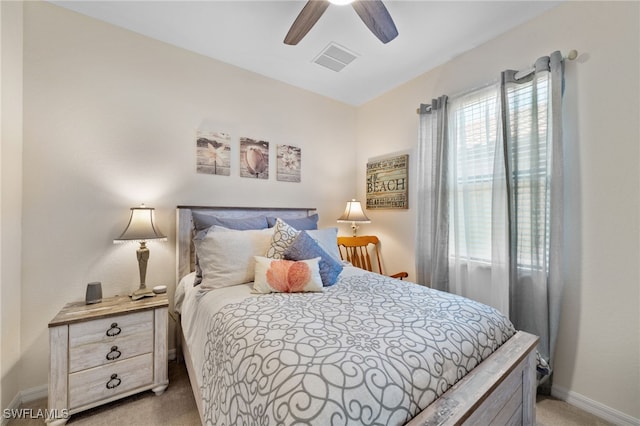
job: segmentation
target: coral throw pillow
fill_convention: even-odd
[[[320,257],[301,261],[296,261],[277,259],[273,259],[260,256],[255,256],[255,275],[253,291],[259,293],[284,292],[282,293],[305,292],[318,292],[323,290],[323,286],[319,271],[319,267]]]

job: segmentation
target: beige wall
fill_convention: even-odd
[[[555,393],[578,402],[590,399],[636,419],[640,418],[640,304],[638,263],[640,259],[639,127],[639,26],[640,4],[636,2],[568,2],[536,19],[468,52],[359,108],[357,146],[358,196],[364,198],[365,165],[368,158],[395,151],[410,151],[415,161],[418,121],[415,110],[420,102],[429,103],[432,98],[444,94],[454,95],[484,84],[498,77],[499,71],[508,68],[524,69],[537,58],[556,50],[577,49],[580,53],[578,60],[566,64],[566,82],[567,198],[566,239],[567,279],[556,359]],[[412,174],[412,208],[407,212],[388,211],[371,214],[370,230],[403,240],[394,250],[385,250],[387,262],[392,270],[410,270],[414,277],[415,201],[415,174]]]
[[[354,160],[355,108],[121,29],[45,3],[27,2],[25,8],[24,122],[24,258],[22,328],[23,389],[46,383],[48,367],[47,323],[66,302],[83,299],[87,281],[102,281],[104,296],[123,294],[137,288],[138,280],[135,246],[112,244],[127,224],[129,208],[143,202],[156,208],[160,229],[170,237],[168,243],[149,243],[151,254],[147,276],[148,285],[173,284],[175,271],[174,228],[176,205],[279,206],[317,207],[323,226],[337,226],[335,220],[355,191]],[[290,144],[302,147],[302,183],[276,182],[274,166],[270,169],[270,180],[240,179],[237,164],[230,177],[196,174],[195,169],[195,131],[199,129],[231,132],[237,155],[239,137],[246,136],[271,141],[271,156],[275,157],[275,144]]]
[[[2,256],[2,368],[5,372],[4,326],[7,306],[17,304],[21,322],[22,374],[20,390],[47,383],[47,323],[65,302],[82,299],[87,281],[102,280],[105,295],[122,294],[136,287],[136,261],[131,247],[110,244],[126,224],[128,208],[143,201],[157,208],[160,227],[171,237],[168,243],[152,244],[147,282],[172,284],[174,271],[173,226],[175,204],[193,204],[287,206],[318,206],[324,226],[333,225],[346,200],[355,195],[364,200],[364,166],[368,158],[407,151],[415,161],[418,104],[444,93],[455,94],[486,83],[504,68],[528,66],[536,57],[558,50],[578,49],[581,58],[567,65],[567,208],[567,285],[557,358],[556,388],[587,398],[639,419],[640,382],[638,206],[639,202],[638,101],[638,3],[570,2],[356,109],[49,5],[29,2],[25,5],[24,120],[24,186],[11,191],[24,196],[22,242],[24,246],[22,292],[4,303],[6,289],[15,290],[4,278],[5,251]],[[268,181],[198,175],[194,169],[194,131],[199,128],[228,131],[235,137],[249,136],[303,147],[303,183],[279,183],[273,177]],[[374,222],[361,228],[382,235],[387,271],[408,270],[414,279],[415,199],[415,164],[410,171],[412,203],[408,211],[367,212]],[[5,149],[3,132],[3,195],[5,190]],[[4,247],[5,204],[3,198],[2,217]],[[20,239],[6,240],[20,245]]]
[[[22,43],[23,11],[21,2],[0,2],[0,185],[1,189],[0,202],[0,408],[8,407],[21,388],[19,373],[20,353],[21,277],[21,235],[22,159],[22,66]]]

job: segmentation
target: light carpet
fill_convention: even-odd
[[[116,425],[139,426],[165,425],[170,426],[196,426],[201,424],[184,363],[172,361],[169,365],[169,387],[161,396],[155,396],[151,390],[73,415],[67,423],[68,425],[79,426],[87,425],[96,426],[111,426]],[[554,398],[539,396],[536,405],[536,422],[538,426],[602,426],[611,424],[586,412]],[[8,426],[20,426],[43,425],[43,419],[13,419],[8,422]],[[41,399],[27,404],[23,404],[22,408],[31,409],[34,413],[39,409],[44,410],[47,405],[47,399]]]

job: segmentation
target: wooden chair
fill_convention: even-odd
[[[369,245],[373,245],[373,251],[375,254],[379,273],[384,274],[382,269],[378,247],[380,242],[377,236],[360,236],[344,237],[337,237],[338,246],[341,258],[348,261],[354,266],[368,271],[372,271],[371,257],[369,253]],[[409,277],[407,272],[400,272],[389,276],[391,277],[401,279]]]

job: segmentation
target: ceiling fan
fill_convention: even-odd
[[[396,27],[388,11],[381,0],[308,0],[292,25],[284,40],[284,44],[293,45],[298,44],[302,39],[316,23],[331,3],[340,4],[351,4],[353,8],[372,33],[385,44],[394,39],[398,34]]]

